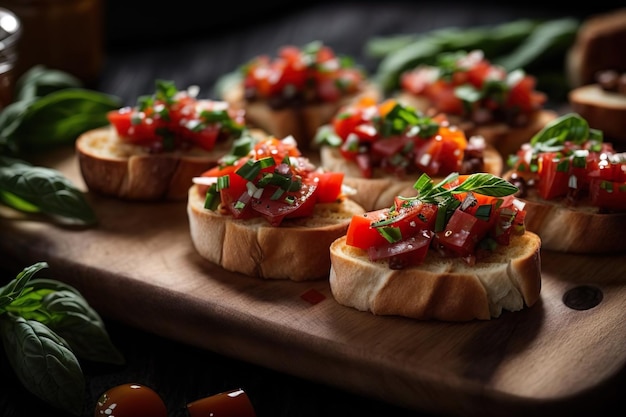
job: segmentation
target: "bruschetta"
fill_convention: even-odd
[[[610,140],[617,146],[626,147],[626,71],[604,70],[598,72],[595,82],[572,89],[568,94],[569,103],[572,111],[577,113],[587,121],[592,128],[601,130],[606,138]]]
[[[540,235],[544,249],[568,253],[608,254],[626,251],[626,153],[616,152],[611,143],[604,141],[602,131],[590,128],[588,122],[577,113],[568,113],[551,122],[518,150],[509,160],[510,169],[503,176],[519,188],[517,197],[526,203],[526,228]]]
[[[216,164],[220,157],[229,152],[234,139],[250,133],[246,127],[243,111],[230,108],[227,102],[197,98],[197,90],[193,88],[179,91],[172,81],[157,80],[155,93],[151,96],[140,97],[135,106],[126,106],[108,113],[109,125],[87,131],[76,139],[75,148],[82,178],[90,191],[110,197],[136,201],[185,200],[192,179]]]
[[[412,107],[392,98],[377,103],[367,96],[341,108],[330,123],[319,128],[315,139],[320,149],[320,165],[327,170],[345,172],[345,183],[355,191],[352,198],[368,210],[389,206],[396,195],[413,192],[413,185],[423,172],[439,180],[454,171],[463,174],[482,172],[500,175],[504,166],[502,157],[496,149],[479,136],[467,138],[463,131],[450,123],[443,113],[433,117],[426,116]]]
[[[222,159],[218,165],[194,179],[193,184],[189,189],[187,209],[192,241],[198,253],[207,260],[227,270],[258,278],[300,281],[328,278],[330,266],[329,246],[337,238],[345,234],[352,215],[365,211],[362,207],[347,197],[342,190],[343,173],[323,171],[313,165],[300,151],[294,138],[290,136],[280,139],[271,135],[257,140],[238,141],[232,153]]]
[[[328,122],[341,106],[361,96],[381,97],[381,92],[377,85],[369,80],[364,69],[356,64],[352,58],[344,55],[339,55],[329,46],[315,40],[301,47],[290,45],[281,47],[276,58],[261,54],[240,67],[234,75],[223,77],[217,88],[219,95],[233,107],[245,110],[247,124],[261,129],[277,137],[293,136],[298,142],[299,147],[304,151],[312,147],[312,141],[318,127]]]
[[[393,315],[422,320],[460,321],[485,320],[500,317],[504,309],[513,312],[534,305],[539,299],[541,288],[541,239],[524,228],[524,205],[513,196],[518,189],[503,178],[484,173],[461,176],[454,172],[436,184],[425,174],[417,181],[412,195],[398,196],[393,206],[353,216],[346,234],[334,241],[330,247],[331,267],[329,278],[332,295],[339,304],[378,315]]]
[[[486,59],[482,50],[473,50],[469,52],[463,51],[441,53],[433,65],[422,64],[401,74],[398,99],[428,114],[445,113],[452,123],[460,127],[468,137],[476,135],[484,137],[487,142],[495,147],[505,158],[518,149],[520,145],[558,115],[555,111],[546,108],[547,95],[535,89],[536,78],[520,69],[508,71]]]

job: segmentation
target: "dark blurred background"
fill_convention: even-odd
[[[561,5],[544,4],[539,6],[521,2],[499,2],[494,0],[456,1],[297,1],[272,0],[244,5],[239,3],[222,3],[219,7],[183,0],[176,2],[176,7],[159,7],[153,2],[141,0],[130,3],[119,0],[107,0],[105,4],[105,47],[107,57],[100,85],[103,89],[132,101],[140,91],[144,94],[152,91],[152,80],[159,77],[174,80],[181,88],[188,84],[198,84],[204,94],[213,94],[210,90],[219,76],[234,69],[247,60],[261,53],[274,55],[280,46],[287,44],[301,45],[313,40],[320,40],[333,47],[337,52],[351,56],[373,74],[379,61],[367,55],[364,50],[364,45],[370,37],[420,33],[451,26],[463,27],[496,24],[521,19],[552,19],[570,16],[582,20],[596,13],[604,13],[623,6],[622,2],[610,0]],[[136,71],[131,79],[127,77],[130,66],[134,66]]]

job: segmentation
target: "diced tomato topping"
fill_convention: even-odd
[[[150,99],[141,98],[134,107],[127,106],[110,112],[106,115],[110,123],[115,129],[121,140],[134,144],[149,147],[151,152],[172,151],[178,149],[187,149],[194,146],[210,151],[215,147],[216,142],[239,137],[244,129],[245,124],[242,112],[230,108],[225,102],[209,100],[198,100],[187,91],[178,91],[172,82],[157,81],[157,90]]]
[[[447,201],[443,209],[436,203],[425,202],[419,198],[396,197],[392,206],[353,216],[346,235],[346,244],[366,250],[371,261],[386,260],[392,269],[399,269],[422,263],[427,255],[429,248],[433,247],[445,256],[453,256],[462,258],[470,263],[476,261],[478,245],[487,240],[502,245],[508,245],[512,234],[524,233],[525,212],[513,194],[495,197],[474,192],[457,190],[453,195],[453,200],[459,202],[458,206]],[[454,179],[443,184],[443,190],[453,190],[466,181],[471,175],[459,175]],[[445,225],[439,225],[439,220],[445,220]]]
[[[313,174],[318,183],[317,201],[321,203],[328,203],[336,201],[342,193],[342,188],[344,176],[345,174],[341,172],[323,172]]]
[[[371,178],[377,168],[399,177],[403,177],[417,173],[425,173],[432,177],[445,175],[461,170],[468,142],[463,130],[450,126],[444,114],[435,118],[427,117],[393,99],[389,99],[379,103],[371,99],[364,99],[343,107],[334,118],[331,123],[334,134],[342,140],[339,150],[344,158],[357,164],[363,178]]]
[[[623,211],[626,207],[626,182],[608,181],[600,179],[592,179],[590,185],[590,195],[592,204],[599,207],[604,210],[617,211]]]
[[[611,143],[603,142],[601,132],[592,130],[585,119],[573,113],[563,116],[547,126],[533,138],[539,143],[527,143],[516,153],[512,169],[516,175],[525,179],[530,186],[535,187],[540,197],[547,200],[563,198],[565,204],[587,204],[597,207],[599,211],[626,212],[625,192],[624,185],[626,181],[626,152],[616,152]],[[548,146],[541,146],[541,140],[550,141]],[[545,130],[548,134],[544,135]]]
[[[257,141],[246,156],[224,165],[220,164],[204,172],[201,176],[212,178],[209,181],[198,181],[210,202],[216,201],[236,219],[246,219],[254,217],[263,217],[273,226],[279,226],[284,219],[311,216],[317,203],[328,203],[341,200],[344,172],[322,172],[314,168],[307,158],[302,156],[292,136],[281,139],[273,137],[266,137]],[[215,189],[210,188],[207,183],[216,183]],[[231,159],[227,155],[220,162]],[[220,206],[216,205],[207,208],[213,209]]]
[[[541,173],[541,180],[539,183],[538,191],[540,196],[547,200],[567,195],[568,191],[568,185],[570,174],[570,162],[568,158],[563,158],[553,152],[546,152],[539,155],[539,169]]]
[[[288,101],[296,99],[310,101],[335,102],[347,95],[360,90],[366,76],[364,70],[357,66],[350,60],[337,55],[330,47],[319,42],[311,42],[301,48],[293,45],[286,45],[280,48],[276,57],[272,58],[267,55],[261,55],[254,58],[242,67],[245,89],[249,99],[266,100],[270,98]]]
[[[422,65],[406,71],[400,76],[400,88],[405,92],[428,100],[431,107],[439,112],[471,118],[476,123],[484,123],[494,121],[508,122],[519,119],[518,115],[527,115],[543,107],[548,98],[545,94],[535,90],[536,78],[518,70],[508,73],[503,67],[493,64],[485,58],[482,49],[468,52],[442,53],[434,65]]]
[[[465,257],[474,253],[474,249],[476,245],[486,234],[489,223],[461,210],[455,210],[443,230],[436,233],[436,240],[438,244],[452,251],[461,257]]]
[[[346,244],[366,250],[370,247],[383,245],[387,243],[387,241],[372,224],[376,222],[387,218],[388,208],[384,208],[362,214],[354,215],[351,220],[347,233]]]

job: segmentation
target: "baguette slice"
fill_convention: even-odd
[[[606,91],[598,84],[590,84],[570,90],[568,98],[573,112],[577,113],[588,121],[590,127],[597,129],[602,130],[606,137],[611,139],[616,143],[626,143],[626,95],[616,92]]]
[[[626,251],[626,213],[599,213],[597,207],[582,204],[575,206],[569,206],[565,204],[564,199],[546,200],[539,197],[535,189],[529,189],[524,197],[519,198],[525,202],[526,215],[525,220],[526,229],[540,235],[542,242],[542,248],[546,250],[568,253],[591,254],[605,254],[622,252]]]
[[[379,87],[374,82],[366,82],[360,92],[346,96],[335,102],[308,104],[303,106],[273,109],[265,101],[256,101],[250,102],[245,99],[243,85],[240,83],[232,85],[223,91],[223,100],[229,103],[232,108],[243,109],[246,115],[246,120],[249,125],[263,130],[277,137],[285,137],[291,135],[298,140],[299,146],[303,150],[316,148],[314,140],[318,127],[329,122],[338,110],[349,103],[364,96],[369,96],[376,100],[380,99],[382,95]]]
[[[167,200],[184,200],[194,177],[217,164],[218,159],[229,151],[232,146],[232,141],[217,144],[215,148],[209,152],[199,148],[151,155],[144,147],[126,143],[121,140],[112,126],[106,126],[85,132],[76,140],[75,147],[82,177],[89,190],[107,196],[128,200],[146,201]]]
[[[345,234],[353,215],[363,213],[364,209],[352,200],[344,199],[335,203],[318,204],[312,217],[285,220],[277,227],[269,225],[265,219],[259,218],[240,220],[204,208],[204,196],[200,194],[196,184],[189,188],[187,209],[189,220],[191,239],[198,253],[204,258],[228,270],[259,278],[270,279],[287,279],[298,281],[324,279],[328,277],[330,266],[329,246],[336,239]]]
[[[565,65],[567,79],[572,88],[594,83],[598,72],[610,69],[621,71],[626,71],[626,54],[624,54],[624,46],[626,42],[626,8],[623,7],[606,13],[601,13],[590,16],[579,27],[575,41],[567,52]]]
[[[443,258],[430,250],[423,264],[399,270],[390,269],[386,262],[371,262],[365,250],[346,245],[346,238],[342,237],[333,242],[330,248],[331,259],[330,284],[332,294],[338,303],[362,311],[368,311],[376,315],[396,315],[420,320],[467,321],[476,319],[485,320],[499,317],[503,310],[517,311],[535,304],[539,299],[541,287],[541,263],[540,256],[541,240],[536,234],[527,231],[522,235],[512,237],[510,245],[500,247],[492,254],[471,266],[459,258]]]
[[[480,136],[484,137],[487,143],[496,148],[505,159],[510,155],[516,152],[522,144],[527,142],[549,122],[557,118],[558,114],[556,111],[548,109],[542,109],[531,114],[525,124],[521,126],[511,126],[503,122],[483,124],[477,124],[470,120],[465,119],[455,115],[447,115],[448,121],[463,130],[468,138],[472,136]],[[422,97],[418,97],[407,92],[403,92],[398,95],[398,100],[412,106],[428,115],[431,106],[428,100]]]
[[[412,195],[416,192],[413,186],[419,175],[415,175],[415,178],[400,179],[387,174],[381,170],[376,171],[373,178],[363,178],[356,163],[346,160],[341,154],[338,148],[324,145],[320,149],[320,165],[329,171],[338,172],[345,172],[344,185],[352,189],[353,194],[349,196],[368,211],[390,206],[398,195]],[[496,149],[488,145],[484,153],[484,172],[500,176],[503,170],[503,158]]]

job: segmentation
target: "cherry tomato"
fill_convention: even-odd
[[[167,409],[162,399],[156,391],[144,385],[136,383],[126,383],[109,389],[100,396],[95,407],[94,417],[167,417]]]
[[[256,413],[248,396],[243,389],[236,389],[200,399],[187,404],[187,410],[190,417],[256,417]]]

